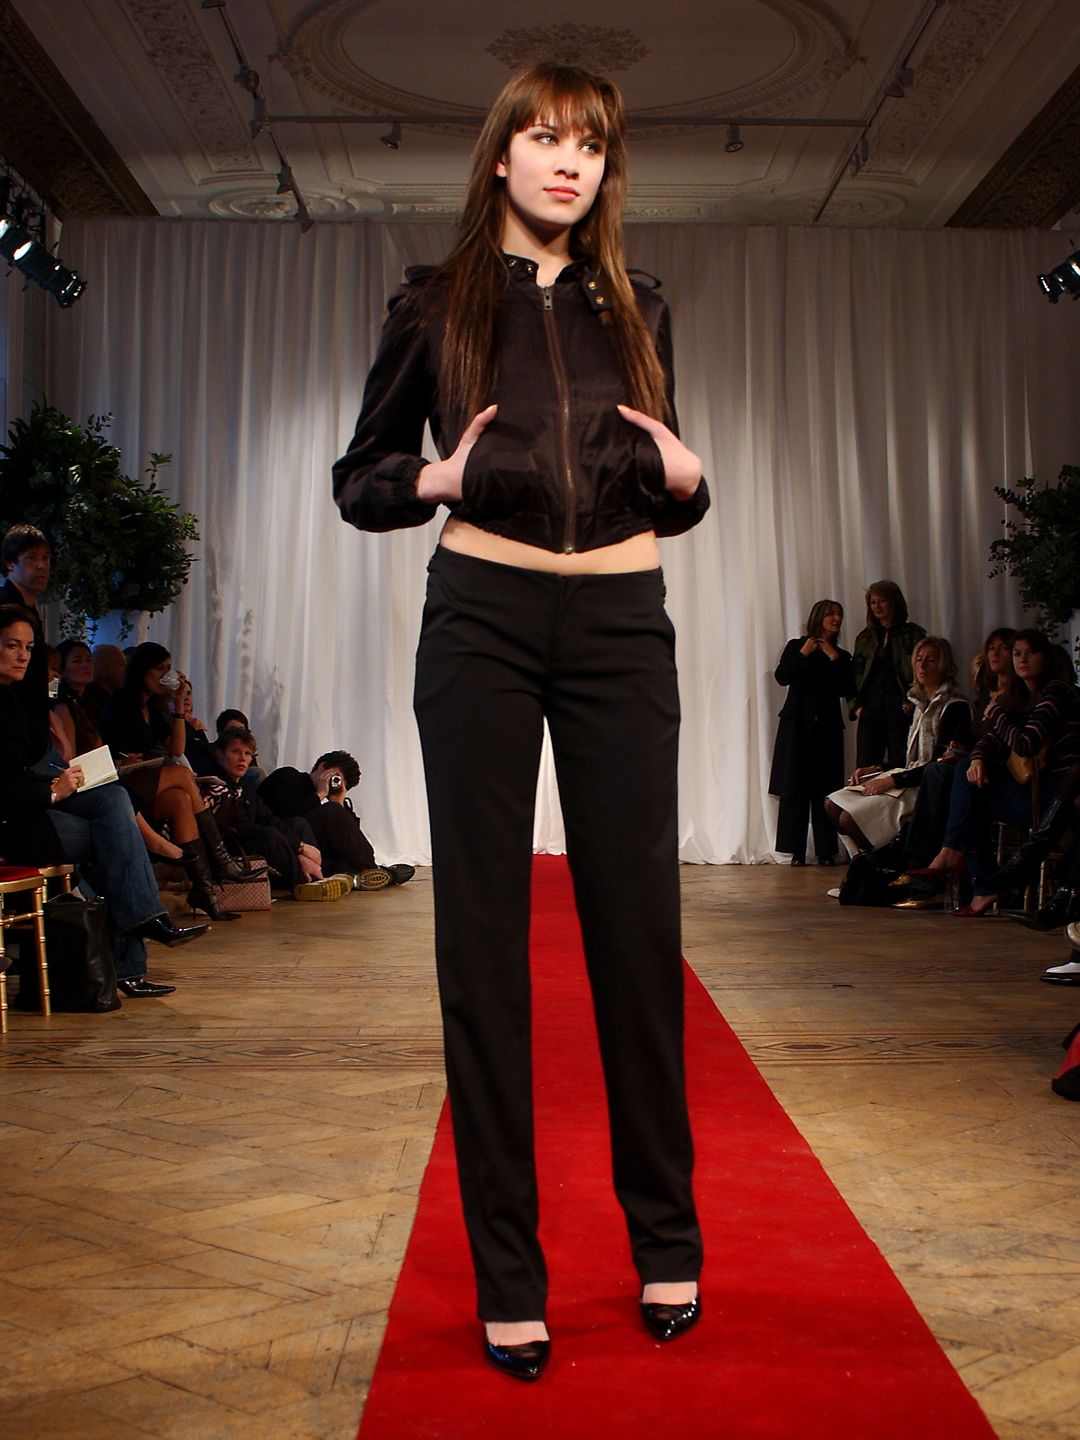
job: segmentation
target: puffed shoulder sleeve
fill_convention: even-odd
[[[359,418],[347,451],[333,466],[333,494],[344,520],[365,531],[385,531],[425,524],[435,515],[437,508],[416,499],[416,479],[427,462],[420,454],[425,423],[434,408],[437,386],[428,333],[422,311],[421,286],[408,282],[391,297],[380,345],[366,383]]]
[[[655,533],[662,537],[674,536],[685,532],[698,524],[710,507],[710,492],[703,477],[694,493],[681,501],[666,493],[657,499],[652,516]],[[653,331],[657,351],[665,377],[665,386],[670,414],[669,425],[677,436],[679,431],[675,400],[675,385],[670,312],[666,302],[653,295],[660,308],[650,326]]]

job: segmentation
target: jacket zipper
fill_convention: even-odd
[[[562,553],[574,553],[576,536],[576,488],[571,457],[571,419],[569,382],[556,330],[553,308],[553,286],[541,286],[545,332],[556,390],[559,421],[558,463],[562,474],[565,498],[565,514]]]

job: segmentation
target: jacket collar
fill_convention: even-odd
[[[592,269],[585,258],[579,257],[565,266],[556,279],[556,284],[576,281],[590,309],[595,313],[611,310],[611,301],[601,275]],[[503,261],[510,276],[518,281],[530,280],[534,282],[538,269],[537,263],[530,259],[503,252]]]

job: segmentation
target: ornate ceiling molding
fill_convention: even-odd
[[[8,0],[0,0],[0,126],[4,154],[61,220],[73,215],[90,216],[157,215],[155,208],[105,136]]]
[[[238,115],[233,96],[219,70],[200,30],[195,25],[185,0],[122,0],[123,6],[155,70],[177,104],[205,156],[208,167],[214,174],[236,174],[264,170],[252,145],[246,125]]]
[[[869,175],[903,174],[970,77],[976,72],[1025,0],[953,0],[942,12],[944,17],[926,52],[918,61],[914,85],[903,100],[895,100],[871,132],[871,159]]]
[[[651,50],[631,30],[573,23],[505,30],[485,49],[511,70],[546,59],[565,64],[588,65],[598,73],[607,75],[625,70],[648,55]]]
[[[948,221],[949,226],[992,228],[1052,228],[1080,202],[1080,71],[1079,67],[1029,124]]]
[[[675,72],[670,78],[671,90],[679,95],[668,103],[635,109],[634,134],[640,137],[678,134],[678,126],[648,127],[648,116],[759,114],[783,114],[822,90],[854,64],[857,57],[853,39],[838,16],[822,0],[756,0],[787,28],[787,54],[783,63],[743,87],[689,98],[679,91],[684,77]],[[348,113],[422,114],[445,118],[420,128],[436,133],[472,136],[474,128],[454,121],[475,112],[477,104],[459,105],[432,94],[420,94],[391,85],[361,68],[350,51],[357,24],[376,0],[318,0],[306,9],[287,35],[279,57],[292,75]],[[476,43],[477,55],[490,54],[511,68],[543,58],[586,64],[602,72],[627,72],[648,59],[653,52],[648,36],[631,29],[570,23],[508,29]],[[666,25],[666,18],[658,15],[652,23]]]

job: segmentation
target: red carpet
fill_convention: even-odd
[[[542,1235],[549,1266],[552,1358],[544,1378],[530,1386],[499,1375],[483,1362],[465,1239],[460,1218],[448,1117],[444,1109],[361,1429],[359,1440],[467,1440],[481,1436],[512,1440],[582,1440],[779,1437],[819,1440],[992,1440],[993,1432],[897,1281],[755,1069],[697,979],[687,971],[687,1057],[697,1153],[696,1190],[706,1246],[702,1322],[669,1348],[654,1345],[636,1319],[637,1292],[621,1215],[612,1197],[602,1085],[568,873],[563,860],[540,857],[534,871],[533,960]]]

